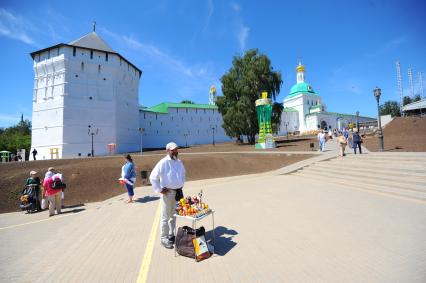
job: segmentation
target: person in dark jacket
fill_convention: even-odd
[[[361,146],[362,140],[362,139],[357,130],[355,129],[352,135],[352,137],[354,153],[355,155],[357,152],[357,146],[359,149],[359,153],[362,154]]]
[[[30,176],[26,181],[26,186],[31,185],[33,185],[35,190],[36,196],[36,206],[38,211],[41,211],[40,199],[39,196],[40,190],[40,186],[41,182],[39,176],[38,178],[37,173],[36,171],[32,171],[30,172]]]

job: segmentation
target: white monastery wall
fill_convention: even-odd
[[[222,127],[223,121],[222,117],[217,109],[177,108],[170,107],[167,114],[144,111],[140,111],[140,125],[145,129],[142,140],[144,148],[155,148],[164,147],[168,142],[172,141],[176,142],[179,146],[188,146],[202,144],[208,144],[213,142],[213,127],[214,129],[214,137],[215,143],[220,142],[231,141],[232,139],[226,135]]]

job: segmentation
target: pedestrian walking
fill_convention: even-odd
[[[178,144],[171,142],[166,145],[167,155],[158,162],[152,171],[150,178],[154,191],[161,194],[161,201],[160,239],[161,243],[164,247],[169,249],[173,248],[175,240],[175,220],[176,194],[177,190],[181,190],[184,185],[186,175],[184,166],[182,162],[178,157]]]
[[[127,203],[131,203],[133,202],[134,190],[134,186],[136,179],[136,175],[135,166],[131,157],[130,154],[128,154],[124,156],[124,158],[126,162],[122,167],[122,171],[120,180],[123,182],[128,192],[128,196],[129,198],[127,202]]]
[[[41,182],[39,176],[38,178],[37,173],[36,171],[32,171],[30,172],[30,176],[26,181],[26,186],[33,186],[35,193],[35,203],[37,211],[41,211],[40,196],[40,186]]]
[[[60,174],[56,174],[56,176],[54,176],[56,172],[55,173],[55,168],[51,167],[50,167],[46,173],[43,182],[44,192],[44,196],[42,197],[47,197],[49,204],[49,217],[53,216],[55,213],[55,209],[58,215],[59,214],[61,213],[62,203],[62,189],[55,189],[53,188],[54,178],[59,177],[58,175],[63,176]]]
[[[336,139],[337,142],[339,146],[339,156],[343,157],[343,156],[347,155],[345,153],[345,149],[347,145],[347,141],[344,136],[340,133],[339,133],[337,138]]]
[[[36,149],[34,148],[32,152],[33,158],[33,160],[36,160],[36,157],[38,153]]]
[[[352,135],[352,140],[353,144],[354,154],[358,153],[357,152],[357,146],[359,149],[359,153],[362,154],[361,146],[362,140],[362,139],[357,130],[358,129],[354,129],[354,131]]]
[[[318,133],[317,138],[319,142],[319,147],[321,152],[325,150],[326,137],[326,133],[325,135],[324,130],[322,130]]]

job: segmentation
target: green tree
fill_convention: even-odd
[[[389,115],[389,113],[392,117],[401,116],[400,110],[400,106],[398,102],[396,101],[387,101],[383,103],[385,104],[380,105],[379,108],[380,115]]]
[[[179,103],[186,104],[196,104],[192,101],[188,100],[183,100]]]
[[[5,129],[0,133],[0,150],[6,150],[16,154],[16,149],[26,149],[27,158],[30,152],[31,140],[31,123],[28,119],[20,122],[16,125]]]
[[[268,92],[269,97],[275,100],[279,93],[282,81],[280,72],[274,71],[269,58],[265,55],[259,53],[257,49],[247,50],[243,57],[239,56],[235,56],[232,62],[232,66],[221,78],[223,96],[218,97],[216,104],[223,117],[224,122],[223,127],[227,135],[231,137],[239,137],[242,135],[246,135],[250,144],[255,144],[255,136],[258,132],[258,124],[255,106],[255,101],[260,98],[261,92],[265,91]],[[280,119],[280,115],[274,114],[278,119]]]
[[[406,96],[404,96],[403,99],[403,105],[405,105],[409,104],[413,102],[411,98],[412,97]]]
[[[422,95],[419,94],[415,95],[415,96],[412,101],[412,102],[416,102],[421,100],[421,96]]]
[[[273,133],[277,133],[279,129],[281,122],[281,117],[283,109],[283,104],[281,103],[274,102],[272,106],[272,120],[271,118],[272,125],[272,129]]]

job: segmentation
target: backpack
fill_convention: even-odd
[[[58,178],[55,178],[52,185],[52,189],[57,189],[57,190],[61,189],[65,189],[66,188],[66,184],[62,182],[62,180]]]
[[[353,134],[353,142],[357,143],[361,142],[361,136],[360,138],[359,134]]]

